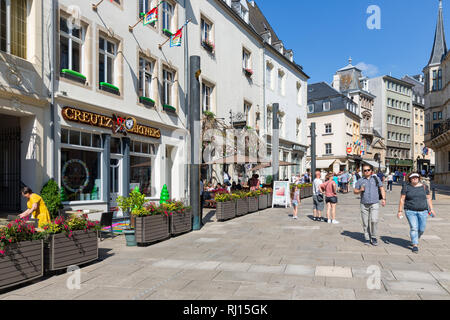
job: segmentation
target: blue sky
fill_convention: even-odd
[[[335,72],[348,64],[349,55],[353,60],[353,65],[361,64],[369,77],[392,73],[393,77],[402,77],[406,74],[412,75],[420,73],[429,60],[433,43],[439,4],[438,0],[319,0],[312,1],[304,0],[287,0],[283,1],[265,0],[255,0],[287,49],[293,49],[295,61],[304,67],[304,71],[311,77],[309,83],[324,81],[330,83]],[[381,30],[368,30],[366,23],[370,15],[365,12],[370,5],[378,5],[381,10]],[[444,19],[447,42],[450,45],[450,0],[443,0]]]

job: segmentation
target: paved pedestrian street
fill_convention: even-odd
[[[340,195],[336,218],[341,223],[336,225],[312,221],[312,199],[303,200],[298,221],[292,219],[290,209],[269,209],[225,222],[216,222],[210,219],[202,229],[146,247],[126,247],[124,237],[120,236],[100,242],[100,253],[102,261],[90,264],[81,269],[81,285],[79,289],[68,289],[67,283],[72,275],[64,273],[1,294],[0,299],[197,299],[241,300],[256,299],[412,299],[450,299],[450,209],[450,196],[439,195],[435,205],[438,217],[428,220],[428,227],[421,241],[419,254],[413,254],[409,248],[409,229],[406,219],[400,220],[396,217],[400,188],[395,186],[394,192],[388,195],[388,205],[382,209],[379,227],[380,239],[378,247],[364,245],[359,210],[359,201],[354,194]]]

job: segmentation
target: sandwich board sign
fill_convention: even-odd
[[[285,206],[286,208],[291,206],[290,191],[290,185],[289,181],[275,181],[274,184],[273,190],[272,209],[275,205],[280,206]]]

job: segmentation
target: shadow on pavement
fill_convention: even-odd
[[[408,240],[400,238],[395,238],[387,236],[381,236],[380,238],[384,243],[389,244],[393,244],[404,248],[408,248],[411,246],[411,242]]]
[[[108,253],[113,250],[109,248],[99,248],[98,250],[98,254],[99,258],[98,261],[102,261],[112,256],[114,256],[114,253]]]
[[[216,213],[216,210],[213,210],[209,211],[207,215],[203,217],[202,221],[203,225],[208,224],[206,223],[215,222],[212,219],[212,217],[214,217]]]
[[[364,242],[365,238],[364,239],[364,234],[360,232],[356,232],[344,231],[341,234],[341,235],[346,236],[359,241]]]

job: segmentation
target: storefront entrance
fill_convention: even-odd
[[[109,206],[113,211],[115,207],[117,210],[115,216],[116,219],[124,216],[121,210],[117,208],[117,201],[117,197],[121,194],[120,192],[121,180],[120,182],[121,176],[120,177],[121,167],[121,158],[115,156],[110,158],[110,164],[109,178],[110,184],[110,193]]]
[[[21,140],[20,127],[18,118],[12,117],[7,117],[13,120],[9,124],[14,126],[0,129],[0,199],[0,212],[9,213],[11,212],[16,213],[20,211],[21,198],[20,191],[21,184],[20,180],[21,176],[21,161],[20,154]]]

